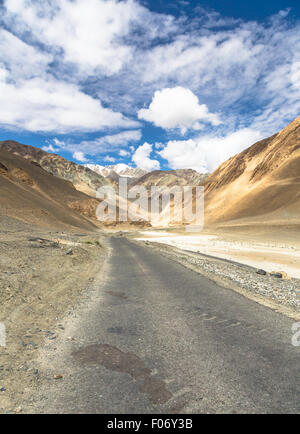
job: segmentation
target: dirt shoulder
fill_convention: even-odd
[[[251,299],[256,302],[271,308],[292,318],[299,322],[300,318],[300,279],[279,279],[268,274],[264,276],[257,274],[257,269],[249,266],[192,252],[187,251],[174,247],[156,242],[131,240],[138,243],[142,243],[148,247],[156,250],[161,254],[180,263],[191,270],[195,271],[222,286],[238,292],[246,297]]]
[[[55,341],[58,333],[63,327],[59,322],[66,316],[75,316],[75,308],[89,288],[100,271],[107,252],[105,237],[99,233],[79,233],[56,232],[40,229],[6,217],[0,217],[0,322],[6,326],[6,347],[0,347],[0,413],[13,413],[22,411],[17,407],[25,392],[39,384],[39,373],[33,363],[38,350],[48,341]]]

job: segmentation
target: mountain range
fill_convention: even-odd
[[[104,185],[117,186],[120,177],[127,178],[131,186],[143,186],[150,191],[151,187],[193,186],[202,185],[205,189],[205,222],[207,226],[224,225],[231,226],[252,226],[266,224],[281,225],[300,225],[300,116],[278,133],[255,144],[221,164],[212,174],[201,174],[191,169],[148,172],[122,164],[108,166],[90,165],[79,165],[55,154],[48,153],[36,147],[24,145],[12,140],[0,142],[0,213],[41,224],[80,226],[87,228],[100,225],[95,219],[95,211],[99,201],[95,199],[97,189]]]
[[[85,193],[90,196],[95,197],[98,188],[109,183],[102,175],[88,168],[70,161],[56,154],[47,152],[39,148],[22,144],[12,140],[0,141],[0,149],[4,150],[8,152],[28,160],[38,163],[44,170],[57,177],[72,183],[77,190]]]
[[[113,173],[117,174],[119,177],[134,178],[138,178],[148,173],[147,171],[140,168],[133,168],[126,164],[121,163],[117,163],[119,164],[113,165],[103,166],[95,164],[87,164],[84,166],[94,171],[100,175],[104,177],[108,177],[109,176]]]

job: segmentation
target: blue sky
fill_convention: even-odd
[[[254,1],[214,0],[193,1],[139,0],[0,0],[0,140],[12,139],[57,153],[79,163],[94,163],[105,165],[121,162],[149,170],[160,169],[192,168],[201,171],[212,171],[226,159],[262,138],[275,133],[300,114],[300,2],[293,0]]]

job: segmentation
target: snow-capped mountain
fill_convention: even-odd
[[[87,164],[84,166],[107,178],[112,172],[118,173],[117,174],[122,177],[134,178],[138,178],[148,173],[148,172],[142,169],[138,168],[134,168],[122,163],[117,163],[119,164],[105,166],[94,164]]]

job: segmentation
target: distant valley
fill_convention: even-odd
[[[96,221],[95,212],[98,202],[95,198],[97,190],[100,186],[110,185],[117,189],[120,178],[126,178],[130,187],[142,186],[151,192],[151,187],[196,186],[205,186],[205,226],[251,225],[270,223],[277,225],[300,225],[300,116],[280,132],[271,137],[261,141],[226,161],[211,174],[203,174],[191,169],[170,170],[166,171],[158,170],[151,172],[121,164],[104,166],[92,164],[82,165],[69,161],[58,155],[46,152],[38,148],[21,144],[12,140],[0,142],[0,180],[2,193],[1,198],[1,212],[5,213],[14,208],[13,202],[21,209],[23,201],[30,209],[30,200],[25,196],[34,194],[36,203],[37,193],[41,195],[40,210],[47,208],[46,202],[61,201],[72,219],[72,212]],[[41,186],[41,180],[47,178],[47,188]],[[32,218],[34,218],[36,208],[32,206]],[[23,197],[18,192],[21,188],[25,191]],[[24,220],[26,213],[21,213]],[[17,199],[13,200],[13,194]]]

